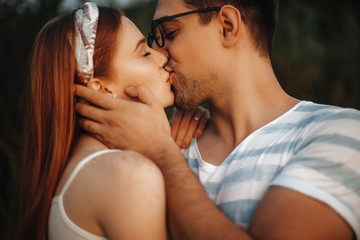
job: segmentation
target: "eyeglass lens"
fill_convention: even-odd
[[[164,45],[164,37],[161,29],[161,25],[154,21],[152,24],[152,33],[153,33],[151,41],[151,46],[154,40],[159,47],[163,47]]]
[[[149,47],[152,47],[154,41],[160,48],[164,47],[165,43],[164,35],[161,28],[161,22],[167,21],[171,19],[196,13],[204,12],[209,11],[218,11],[222,8],[218,7],[210,7],[208,8],[204,8],[186,12],[165,17],[152,21],[151,29],[151,33],[149,33],[148,38],[148,43]]]

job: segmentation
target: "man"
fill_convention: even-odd
[[[76,94],[105,109],[98,109],[81,103],[77,105],[78,113],[95,121],[83,119],[81,125],[111,147],[138,151],[154,161],[159,166],[165,178],[169,227],[173,239],[360,239],[360,115],[359,111],[315,104],[298,100],[286,94],[280,86],[273,71],[270,60],[273,36],[275,31],[277,7],[276,1],[194,0],[160,0],[156,10],[150,36],[154,48],[166,54],[169,59],[166,69],[171,72],[171,81],[175,94],[175,105],[181,109],[190,109],[204,102],[209,104],[213,117],[203,135],[184,152],[187,162],[172,139],[161,107],[146,87],[142,86],[129,87],[126,91],[128,95],[139,99],[139,103],[113,100],[84,88],[77,87]]]

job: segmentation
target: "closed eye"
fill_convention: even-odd
[[[145,57],[151,55],[151,52],[146,52],[143,56]]]
[[[168,33],[165,35],[165,37],[166,39],[170,39],[174,37],[174,35],[176,32],[177,31],[173,31]]]

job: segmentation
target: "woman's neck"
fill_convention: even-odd
[[[76,143],[74,148],[72,152],[70,158],[83,158],[95,152],[108,149],[108,147],[98,140],[90,135],[86,133],[82,133]]]

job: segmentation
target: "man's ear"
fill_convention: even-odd
[[[240,36],[241,29],[240,29],[242,21],[241,16],[241,14],[238,9],[233,6],[229,5],[224,5],[221,9],[218,16],[219,16],[219,20],[223,30],[223,43],[225,47],[230,47],[234,45],[238,40]]]
[[[106,88],[103,80],[99,78],[93,78],[87,82],[87,87],[95,90],[98,91],[111,95],[113,95],[113,92],[107,88]]]

